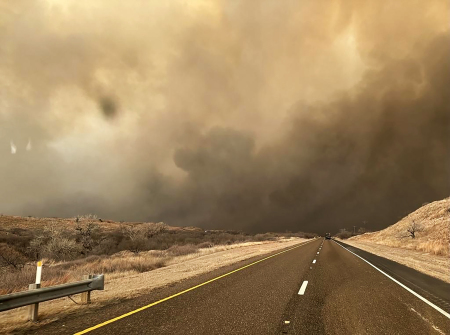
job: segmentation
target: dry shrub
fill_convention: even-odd
[[[27,259],[24,255],[12,247],[2,243],[1,245],[0,243],[0,267],[4,267],[9,268],[15,270],[19,270],[23,268],[28,260]]]
[[[146,238],[150,238],[158,234],[165,233],[168,229],[168,228],[166,224],[162,222],[158,222],[160,223],[143,223],[142,226],[142,230]]]
[[[420,243],[416,248],[418,250],[441,256],[445,256],[449,254],[449,245],[440,241],[428,241],[426,242]]]
[[[254,236],[253,240],[256,241],[273,241],[277,239],[277,236],[273,233],[266,233],[264,234],[258,234]]]
[[[82,221],[96,221],[98,218],[98,216],[94,214],[87,214],[83,215],[80,215],[76,217],[76,220],[77,222]]]
[[[175,245],[166,250],[171,255],[175,256],[179,256],[186,255],[198,252],[198,246],[192,245],[193,244],[189,244],[185,245]]]
[[[54,238],[43,247],[42,256],[50,258],[57,260],[68,260],[73,259],[78,256],[81,252],[80,247],[75,241],[64,237],[60,237],[58,238]]]
[[[351,237],[354,235],[351,232],[347,231],[342,231],[338,233],[334,236],[336,236],[341,239],[346,239]]]
[[[199,244],[196,246],[199,248],[210,248],[214,247],[214,244],[211,242],[203,242]]]
[[[34,251],[38,258],[46,257],[55,260],[70,260],[75,258],[81,254],[82,246],[76,242],[76,241],[67,229],[61,228],[54,223],[53,223],[46,227],[38,234],[35,237],[30,243],[30,248]]]
[[[158,223],[145,223],[129,226],[123,227],[123,233],[126,237],[126,240],[121,242],[121,247],[125,249],[129,250],[137,254],[142,251],[146,250],[150,250],[155,243],[150,243],[156,236],[161,234],[167,231],[167,226],[162,222]]]

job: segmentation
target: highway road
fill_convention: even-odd
[[[243,262],[151,292],[136,299],[131,299],[80,315],[73,315],[34,330],[33,334],[172,334],[375,334],[450,334],[450,321],[448,308],[450,285],[426,276],[412,283],[409,279],[417,274],[413,271],[394,277],[396,264],[384,265],[384,274],[355,254],[360,251],[354,248],[350,251],[332,240],[316,239],[280,253]],[[431,286],[441,288],[428,294],[435,298],[432,302],[425,296]],[[377,262],[376,258],[372,258],[373,264]]]

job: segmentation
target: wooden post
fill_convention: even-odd
[[[81,303],[86,304],[90,304],[91,302],[91,291],[89,291],[81,293]],[[92,279],[93,275],[83,275],[83,280],[88,279]]]
[[[38,312],[39,304],[37,303],[28,306],[28,320],[32,321],[33,322],[37,322],[38,318]],[[29,290],[37,289],[40,288],[40,284],[29,284]]]

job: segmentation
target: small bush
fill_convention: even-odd
[[[198,252],[198,247],[194,245],[189,244],[187,245],[175,245],[173,246],[168,249],[167,250],[168,253],[174,256],[177,256],[186,255]]]
[[[12,247],[5,244],[0,244],[0,267],[6,267],[11,268],[15,270],[19,270],[23,268],[28,260],[24,255]]]
[[[274,234],[270,233],[267,233],[263,234],[258,234],[254,236],[254,240],[257,241],[272,241],[276,240],[276,236]]]
[[[204,242],[199,244],[196,246],[199,248],[211,248],[215,245],[211,242]]]
[[[80,215],[76,217],[76,222],[83,221],[93,221],[98,219],[98,216],[94,214],[87,214],[85,215]]]
[[[351,237],[354,235],[351,232],[347,231],[343,231],[335,235],[339,238],[342,239],[346,239]]]
[[[42,256],[45,257],[50,258],[54,260],[71,260],[77,257],[81,253],[81,249],[79,245],[73,240],[66,238],[54,238],[43,247]]]

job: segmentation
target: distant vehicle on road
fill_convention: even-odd
[[[326,233],[325,235],[325,239],[331,239],[331,234],[330,233]]]

